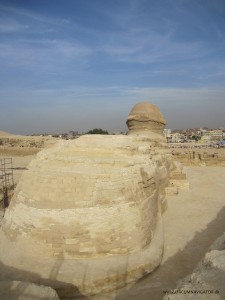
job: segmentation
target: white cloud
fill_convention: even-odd
[[[36,23],[42,24],[58,26],[66,26],[70,25],[68,20],[67,19],[51,17],[47,15],[35,13],[35,12],[27,10],[22,8],[16,7],[0,4],[0,10],[5,13],[11,15],[12,18],[20,19],[20,17],[21,17],[28,22],[32,20],[38,22]]]
[[[6,19],[8,18],[3,18],[1,19],[0,20],[0,33],[9,33],[23,31],[29,28],[29,26],[18,22],[16,20]]]
[[[37,72],[39,71],[52,73],[51,72],[61,69],[63,70],[72,62],[81,65],[92,52],[92,50],[78,42],[74,41],[69,42],[69,41],[57,39],[53,40],[46,39],[40,40],[22,39],[14,40],[2,42],[0,44],[0,56],[1,64],[7,67],[18,68],[22,68],[27,69],[33,72]]]

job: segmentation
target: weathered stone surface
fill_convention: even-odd
[[[154,133],[159,134],[161,135],[162,131],[164,128],[166,124],[166,122],[162,114],[158,108],[153,104],[151,104],[147,102],[142,102],[135,105],[128,116],[127,123],[129,130],[128,134],[136,134],[134,135],[141,134],[143,137],[143,134],[154,136]]]
[[[52,288],[27,282],[17,281],[0,281],[0,296],[2,300],[30,300],[34,299],[37,300],[41,299],[50,300],[59,300],[59,298],[57,294]]]
[[[175,167],[162,132],[165,122],[159,110],[150,104],[145,103],[135,106],[128,118],[129,136],[121,136],[85,135],[76,140],[66,141],[61,141],[53,147],[39,152],[36,159],[30,163],[28,170],[24,172],[15,192],[14,197],[5,215],[0,233],[0,258],[4,267],[0,275],[3,278],[16,279],[20,278],[24,280],[28,277],[39,282],[48,280],[51,285],[56,287],[60,283],[71,284],[79,289],[82,294],[94,294],[122,287],[134,281],[153,270],[160,263],[163,251],[162,210],[166,208],[165,189],[169,182],[169,174]],[[140,127],[140,122],[144,122],[144,127]]]

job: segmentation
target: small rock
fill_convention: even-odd
[[[0,291],[1,299],[8,300],[34,300],[32,299],[39,300],[60,300],[55,290],[50,287],[42,286],[44,285],[39,285],[32,283],[20,281],[1,281],[0,284]]]

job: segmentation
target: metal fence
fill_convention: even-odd
[[[0,190],[1,194],[0,196],[0,200],[2,203],[3,208],[7,207],[13,194],[14,188],[13,168],[13,165],[12,158],[4,158],[0,159]]]

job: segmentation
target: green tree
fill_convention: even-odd
[[[105,134],[105,135],[109,134],[108,131],[104,130],[100,128],[96,128],[91,130],[90,130],[85,134]]]
[[[201,139],[202,138],[197,135],[193,135],[192,138],[193,140],[197,141]]]

